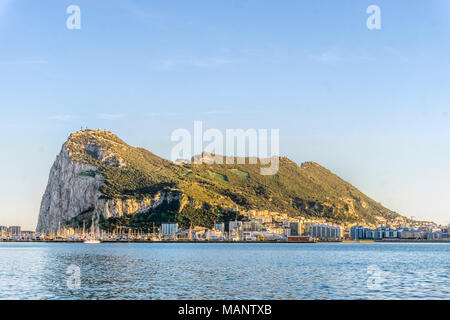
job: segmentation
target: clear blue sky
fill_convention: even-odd
[[[194,1],[128,1],[0,0],[0,149],[0,225],[18,224],[28,229],[34,229],[51,165],[68,135],[84,126],[111,130],[132,145],[144,147],[161,156],[169,158],[171,149],[170,134],[177,128],[192,129],[194,120],[202,120],[206,128],[280,128],[281,154],[297,162],[316,161],[339,175],[382,204],[404,215],[446,223],[450,222],[450,105],[450,3],[444,0],[426,1],[333,0],[323,1],[198,0]],[[381,7],[382,29],[370,31],[366,27],[366,8],[373,3]],[[81,30],[68,30],[66,8],[73,3],[81,7]]]

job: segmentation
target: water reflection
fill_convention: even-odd
[[[294,244],[112,244],[87,245],[83,244],[2,243],[0,247],[0,299],[7,299],[387,299],[437,299],[448,298],[450,279],[447,272],[450,259],[450,246],[446,244]],[[72,265],[80,267],[81,289],[68,289],[67,284],[67,268]],[[367,283],[371,275],[376,286],[371,288]],[[368,270],[374,266],[377,272],[371,274]]]

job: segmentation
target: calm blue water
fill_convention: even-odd
[[[387,243],[277,244],[175,244],[163,243],[141,244],[72,244],[27,243],[0,243],[0,299],[423,299],[450,299],[450,244],[404,243],[397,244]],[[76,288],[76,271],[78,267],[80,272],[80,288]]]

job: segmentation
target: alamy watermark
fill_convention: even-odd
[[[367,269],[368,278],[367,279],[367,288],[370,290],[383,290],[384,286],[383,286],[386,280],[390,275],[390,273],[382,270],[376,265],[369,265]]]
[[[66,21],[66,25],[67,29],[72,30],[81,30],[81,10],[79,6],[74,4],[67,6],[66,12],[69,16]],[[369,30],[381,30],[381,8],[377,5],[371,5],[366,9],[366,13],[370,15],[366,21],[366,25]]]
[[[369,30],[380,30],[381,28],[381,10],[379,6],[375,5],[371,5],[367,8],[366,13],[370,15],[366,21],[366,25]]]
[[[66,25],[67,29],[72,30],[77,30],[81,29],[81,8],[77,5],[71,5],[66,8],[66,13],[70,15],[66,21]],[[381,8],[377,5],[371,5],[366,9],[366,13],[370,15],[366,21],[366,25],[369,30],[381,30]]]
[[[71,5],[67,7],[66,12],[66,13],[71,15],[66,19],[66,25],[67,29],[72,30],[77,30],[81,29],[81,10],[79,6],[75,5]]]
[[[225,136],[220,130],[212,128],[203,132],[203,121],[194,121],[194,126],[193,135],[189,130],[181,128],[174,130],[171,136],[171,141],[178,142],[171,150],[171,161],[179,161],[180,159],[197,164],[256,164],[261,164],[260,171],[261,175],[273,175],[277,173],[279,168],[279,129],[270,129],[270,142],[269,139],[269,129],[248,129],[244,131],[243,129],[226,129]],[[203,142],[209,143],[204,147]]]
[[[81,270],[79,266],[74,264],[72,264],[67,267],[66,273],[68,277],[66,281],[67,288],[70,290],[79,290],[81,287]]]

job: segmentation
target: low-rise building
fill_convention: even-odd
[[[427,233],[426,231],[410,229],[411,230],[403,230],[399,232],[399,238],[404,239],[426,239],[427,237]]]
[[[234,241],[240,241],[242,238],[243,226],[243,222],[241,221],[230,221],[229,224],[229,240]]]
[[[283,230],[285,229],[276,225],[270,225],[265,227],[268,232],[273,234],[284,235],[285,231]]]
[[[372,239],[376,240],[387,239],[426,239],[428,234],[427,229],[419,230],[420,229],[406,228],[408,227],[402,228],[394,229],[388,226],[384,226],[374,229],[370,229],[366,227],[362,226],[353,226],[350,230],[350,238],[353,240]]]
[[[335,240],[339,240],[341,236],[341,228],[338,226],[331,225],[327,224],[308,224],[305,229],[305,235],[309,235],[314,238],[320,239]]]
[[[21,227],[19,226],[11,226],[8,228],[8,232],[12,234],[11,235],[15,236],[20,235],[21,231]]]
[[[383,239],[396,238],[400,238],[400,231],[392,229],[393,228],[387,227],[380,227],[374,230],[366,229],[365,230],[365,234],[363,239]]]
[[[175,236],[178,231],[178,224],[176,223],[162,223],[161,226],[161,235],[166,236]]]
[[[369,229],[365,227],[360,225],[361,226],[354,226],[350,228],[350,239],[354,240],[365,239],[366,237],[366,233]]]
[[[262,231],[264,228],[262,224],[257,220],[250,220],[252,221],[247,221],[243,222],[242,227],[243,227],[243,231]]]
[[[37,235],[36,232],[32,231],[21,231],[20,238],[22,240],[35,240],[37,239]]]
[[[262,224],[271,223],[272,223],[273,219],[272,220],[272,216],[259,216],[254,218],[251,220],[257,221]]]
[[[8,228],[7,226],[0,226],[0,237],[3,238],[7,237],[9,235]]]
[[[301,221],[292,221],[289,223],[290,231],[290,235],[293,236],[299,236],[303,234],[304,233],[303,224]]]

